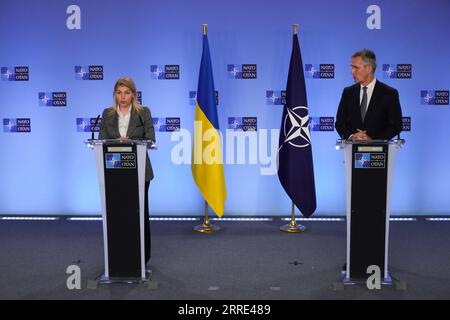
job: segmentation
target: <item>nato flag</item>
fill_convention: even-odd
[[[289,72],[286,90],[286,105],[284,106],[280,133],[278,159],[278,174],[280,182],[288,195],[296,206],[306,218],[310,216],[314,213],[316,206],[316,197],[311,142],[309,127],[309,119],[306,92],[300,49],[297,34],[293,34],[293,46],[289,68]]]

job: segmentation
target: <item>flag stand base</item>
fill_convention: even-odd
[[[306,229],[306,227],[300,224],[294,223],[296,222],[291,222],[291,223],[281,226],[280,229],[281,231],[291,233],[297,233],[304,232]]]
[[[290,223],[282,226],[280,228],[281,231],[291,233],[297,233],[304,232],[306,229],[306,227],[300,224],[297,224],[295,220],[295,207],[294,202],[291,202],[291,219]]]
[[[195,226],[193,229],[198,232],[205,233],[209,233],[207,234],[213,233],[221,229],[219,228],[221,227],[214,225],[210,224],[209,221],[204,221],[206,222],[201,225]]]
[[[220,230],[220,227],[215,225],[211,224],[209,220],[208,209],[208,205],[206,201],[205,202],[205,216],[204,223],[201,225],[195,226],[193,229],[193,230],[198,232],[210,234]]]

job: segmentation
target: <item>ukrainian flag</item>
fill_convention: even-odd
[[[208,40],[206,33],[206,26],[204,26],[203,43],[203,49],[199,77],[197,93],[195,118],[194,129],[194,136],[191,168],[193,177],[201,193],[205,200],[216,214],[220,217],[224,214],[224,205],[226,197],[226,190],[223,163],[221,140],[220,136],[214,85],[211,61]]]

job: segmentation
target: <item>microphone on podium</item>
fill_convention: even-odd
[[[94,133],[95,127],[96,127],[100,117],[100,114],[99,114],[96,119],[94,124],[95,125],[91,127],[91,140],[94,140]]]

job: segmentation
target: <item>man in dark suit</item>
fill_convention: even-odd
[[[342,94],[337,113],[335,127],[342,139],[361,140],[381,139],[388,140],[398,135],[402,129],[402,113],[398,94],[397,90],[377,80],[374,75],[376,68],[376,57],[373,51],[365,49],[355,53],[352,57],[351,65],[352,75],[356,83],[344,89]]]
[[[133,139],[151,140],[155,143],[155,133],[150,109],[141,105],[137,102],[137,89],[132,79],[128,77],[118,79],[114,87],[114,106],[104,109],[98,139],[118,139],[122,140]],[[147,263],[151,256],[151,244],[149,218],[148,195],[149,185],[154,176],[148,153],[146,159],[145,182],[144,233],[145,243],[145,262]]]

